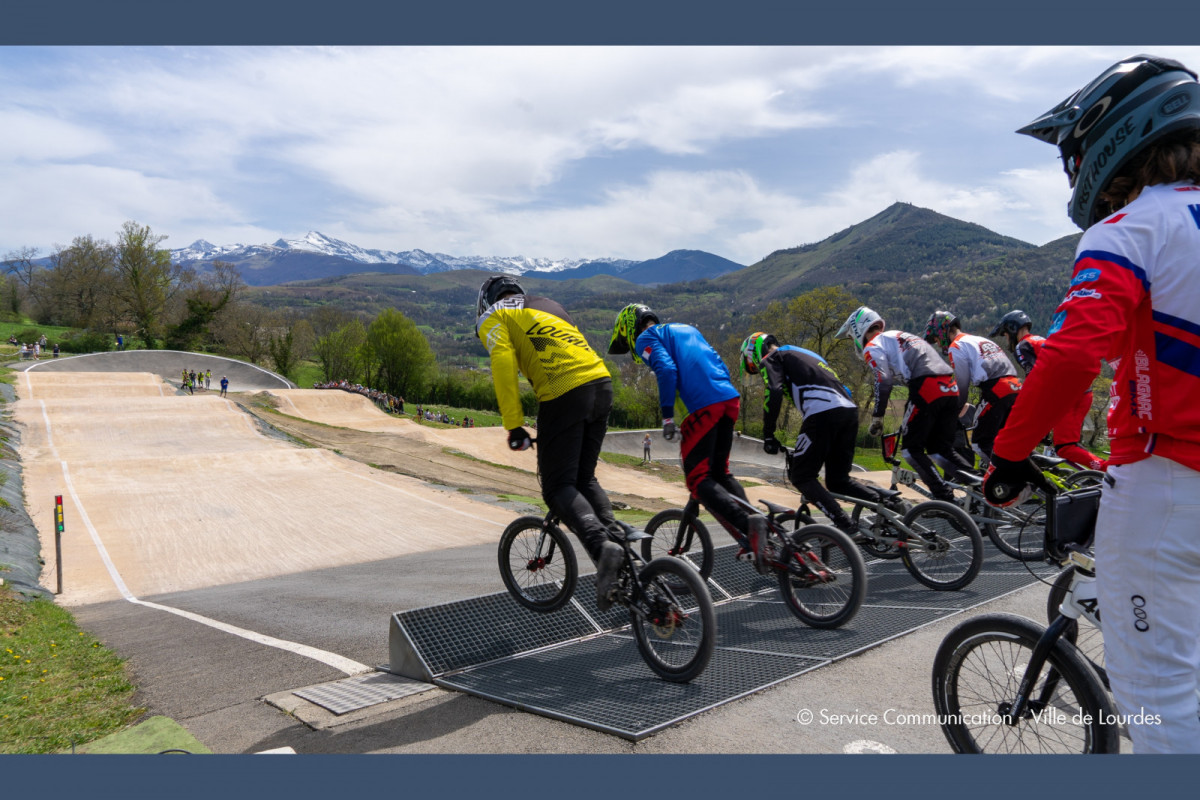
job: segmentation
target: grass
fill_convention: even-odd
[[[61,752],[120,730],[142,716],[146,710],[132,705],[135,688],[127,679],[123,661],[89,635],[79,629],[70,613],[46,599],[23,600],[4,587],[0,587],[0,753],[44,753]]]
[[[681,483],[685,481],[685,476],[681,468],[660,462],[653,461],[649,464],[643,463],[641,457],[603,451],[600,455],[600,461],[613,465],[632,468],[652,473],[656,476],[665,481]]]

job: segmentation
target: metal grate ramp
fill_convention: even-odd
[[[393,614],[391,623],[389,671],[528,711],[636,741],[694,715],[855,654],[1036,582],[1029,569],[1046,581],[1056,573],[1049,565],[1019,563],[987,547],[984,566],[972,584],[959,592],[936,592],[916,583],[898,561],[868,561],[869,592],[862,608],[850,623],[834,631],[808,628],[790,613],[779,597],[776,584],[733,558],[734,547],[718,548],[710,586],[717,611],[718,648],[703,675],[686,685],[661,681],[643,662],[628,626],[628,612],[619,606],[602,615],[594,604],[594,575],[581,576],[572,603],[546,616],[522,608],[505,592]]]

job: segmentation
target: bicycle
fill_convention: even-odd
[[[946,479],[948,485],[958,492],[955,502],[1003,554],[1020,561],[1039,561],[1045,558],[1041,532],[1045,525],[1045,495],[1039,492],[1034,494],[1025,502],[1016,507],[998,508],[988,505],[981,492],[981,479],[971,475],[960,475],[955,479]],[[1063,459],[1034,454],[1034,461],[1042,470],[1047,482],[1060,491],[1100,483],[1104,473],[1092,470],[1076,470],[1061,474],[1061,465],[1070,464]],[[920,482],[916,473],[905,468],[896,454],[899,450],[899,432],[881,436],[883,459],[892,466],[892,488],[902,484],[927,497],[932,497],[931,492]]]
[[[1095,562],[1089,551],[1101,489],[1094,486],[1059,493],[1050,483],[1040,488],[1049,495],[1048,519],[1043,538],[1047,561],[1067,567],[1055,580],[1050,603],[1058,602],[1049,626],[1042,628],[1028,619],[1008,614],[991,614],[970,619],[953,628],[940,645],[933,663],[933,697],[944,735],[956,752],[1067,752],[1100,753],[1119,752],[1119,726],[1104,674],[1075,644],[1080,620],[1086,620],[1100,632],[1100,617],[1095,588]]]
[[[710,662],[716,643],[716,620],[712,597],[696,569],[680,558],[656,558],[645,563],[634,551],[635,544],[648,538],[647,533],[622,525],[623,537],[610,532],[610,538],[622,546],[623,558],[612,601],[627,608],[639,652],[650,668],[663,679],[683,684],[698,677]],[[554,612],[571,600],[578,581],[578,563],[573,549],[553,512],[543,517],[523,516],[508,525],[501,537],[498,550],[499,572],[508,591],[520,605],[539,613]],[[686,594],[674,588],[680,585],[687,586]]]
[[[836,502],[853,504],[851,519],[859,525],[858,546],[877,559],[901,558],[905,567],[915,580],[934,590],[949,591],[962,589],[974,580],[981,568],[983,560],[983,542],[978,528],[965,512],[953,504],[933,499],[913,506],[902,500],[896,490],[879,490],[884,494],[879,503],[830,492]],[[813,516],[806,500],[794,511],[789,510],[784,522],[793,521],[796,526],[813,524]]]
[[[848,536],[829,526],[813,524],[791,531],[786,530],[779,518],[792,510],[761,499],[767,510],[768,560],[759,570],[761,574],[775,574],[785,604],[793,615],[811,627],[826,629],[839,627],[854,617],[866,596],[867,578],[865,562]],[[645,527],[652,538],[643,540],[643,555],[657,553],[676,558],[697,558],[701,577],[711,576],[714,557],[713,545],[706,526],[699,520],[700,502],[690,497],[684,509],[670,509],[656,514]],[[748,541],[739,531],[728,528],[742,550],[739,559],[752,560]],[[752,514],[762,514],[757,508],[739,497],[734,498]]]

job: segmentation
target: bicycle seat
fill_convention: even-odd
[[[1042,470],[1050,469],[1066,462],[1066,458],[1048,456],[1040,454],[1034,453],[1030,457],[1036,466]]]
[[[901,497],[902,493],[900,491],[879,487],[875,487],[880,496],[882,501],[886,503],[893,500],[893,499]]]
[[[759,498],[759,502],[761,503],[767,508],[769,512],[776,515],[784,513],[790,513],[794,510],[792,508],[780,505],[764,499]]]
[[[652,538],[652,534],[648,534],[643,530],[636,529],[626,523],[617,520],[616,525],[618,530],[609,529],[610,538],[618,542],[631,542],[638,541],[643,539]]]

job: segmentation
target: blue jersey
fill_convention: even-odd
[[[668,323],[650,326],[636,339],[636,351],[642,361],[656,373],[663,418],[673,417],[675,397],[677,393],[689,413],[712,404],[740,397],[721,358],[695,327],[679,323]]]

